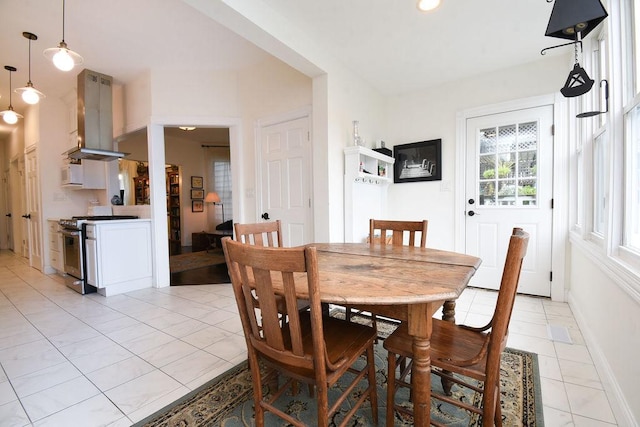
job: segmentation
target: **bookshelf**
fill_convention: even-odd
[[[169,249],[170,255],[179,254],[181,250],[181,218],[180,189],[180,178],[178,166],[173,165],[166,168],[167,196],[168,228],[169,240]]]

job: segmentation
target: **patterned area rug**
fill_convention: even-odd
[[[225,259],[223,253],[218,251],[214,252],[201,251],[197,252],[188,253],[170,256],[170,272],[175,273],[217,264],[221,264],[225,263]]]
[[[133,427],[182,427],[195,426],[246,427],[254,425],[251,375],[246,361],[159,412],[138,423]],[[501,400],[504,426],[544,426],[540,391],[540,382],[536,354],[512,349],[508,349],[503,353],[501,367]],[[299,394],[282,396],[279,400],[280,407],[293,416],[309,425],[316,425],[315,402],[308,394],[306,387],[302,387]],[[481,426],[481,419],[450,405],[433,400],[431,410],[432,418],[447,426],[456,427]],[[385,425],[387,373],[386,368],[386,353],[381,342],[376,345],[376,357],[379,417],[379,426]],[[352,426],[372,426],[371,411],[367,403],[355,415]],[[453,390],[456,397],[478,403],[481,399],[481,395],[472,391],[463,391],[457,386]],[[267,413],[264,425],[273,426],[287,426],[285,422]],[[395,426],[412,426],[413,422],[396,413]],[[378,320],[379,330],[383,336],[394,327]],[[332,425],[338,425],[349,408],[335,415]],[[408,400],[408,395],[399,390],[396,401]],[[437,390],[440,386],[440,379],[433,376],[432,387]],[[359,392],[356,388],[353,393],[356,398]],[[335,387],[343,387],[339,382]]]

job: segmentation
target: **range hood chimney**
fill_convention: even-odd
[[[109,161],[124,157],[127,153],[113,151],[112,87],[113,83],[113,77],[85,69],[77,76],[78,112],[77,116],[78,124],[78,146],[66,152],[68,158]]]

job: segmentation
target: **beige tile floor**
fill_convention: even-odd
[[[0,253],[0,426],[129,426],[246,359],[245,345],[231,290],[228,285],[183,286],[144,290],[107,298],[94,294],[82,296],[65,287],[58,275],[47,276],[29,267],[23,259],[6,250]],[[518,296],[512,320],[508,346],[538,353],[539,358],[546,427],[563,426],[594,427],[616,425],[608,400],[579,329],[568,305],[541,298]],[[495,292],[467,289],[457,303],[457,321],[469,324],[483,324],[488,320],[496,297]],[[566,327],[573,343],[569,344],[549,339],[547,324]]]

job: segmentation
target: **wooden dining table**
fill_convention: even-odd
[[[446,302],[453,303],[461,294],[481,263],[480,258],[460,253],[420,247],[342,243],[314,243],[309,245],[317,248],[321,301],[325,303],[353,306],[380,315],[387,316],[407,322],[409,332],[413,337],[413,385],[414,423],[418,426],[428,426],[430,421],[431,376],[430,371],[430,340],[432,328],[432,316]],[[453,307],[449,306],[449,317]]]

